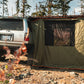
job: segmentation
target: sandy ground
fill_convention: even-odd
[[[12,71],[12,75],[14,75],[8,78],[9,82],[11,80],[9,79],[14,79],[15,81],[15,83],[13,84],[84,84],[84,71],[69,70],[52,69],[44,68],[31,67],[28,65],[26,65],[22,63],[23,64],[13,64],[14,66],[14,70]],[[5,62],[0,62],[1,66],[5,66],[8,62],[7,61]],[[4,83],[0,83],[1,84],[6,84]],[[12,83],[7,83],[10,84]]]
[[[13,61],[15,59],[11,54],[9,58],[5,58],[8,59],[10,58],[13,59],[11,63],[12,64],[9,64],[10,66],[13,65],[13,67],[12,72],[8,71],[10,69],[6,69],[6,65],[8,65],[8,62],[9,61],[3,61],[5,62],[0,61],[0,68],[4,69],[5,71],[5,75],[6,81],[7,79],[9,83],[1,82],[0,83],[1,84],[12,84],[11,81],[14,80],[15,83],[12,83],[15,84],[84,84],[84,71],[71,70],[57,69],[42,68],[38,67],[34,67],[30,66],[27,64],[29,62],[24,62],[22,61],[26,61],[28,60],[26,56],[21,56],[20,58],[21,62],[18,64],[14,64]],[[7,75],[12,74],[9,76]]]

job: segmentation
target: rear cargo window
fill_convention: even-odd
[[[1,19],[0,22],[0,30],[23,30],[23,21],[21,20],[17,20],[5,19]]]

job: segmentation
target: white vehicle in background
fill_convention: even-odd
[[[19,46],[24,42],[27,44],[28,44],[28,41],[24,41],[25,36],[25,35],[27,31],[28,26],[27,21],[27,20],[28,19],[24,18],[25,19],[21,18],[8,17],[6,18],[0,17],[0,45],[3,46],[3,45],[10,46]]]

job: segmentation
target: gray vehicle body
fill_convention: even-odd
[[[27,31],[28,26],[27,23],[27,19],[23,18],[25,19],[21,18],[12,18],[14,17],[10,18],[2,18],[1,16],[0,21],[0,45],[4,46],[2,45],[11,46],[19,46],[24,42],[25,42],[27,45],[28,41],[24,41],[25,36],[25,35]]]

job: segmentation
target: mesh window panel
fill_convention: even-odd
[[[74,34],[75,22],[73,21],[45,21],[45,30],[46,28],[45,33],[45,45],[57,45],[60,46],[58,45],[63,46],[73,46],[74,44]]]

